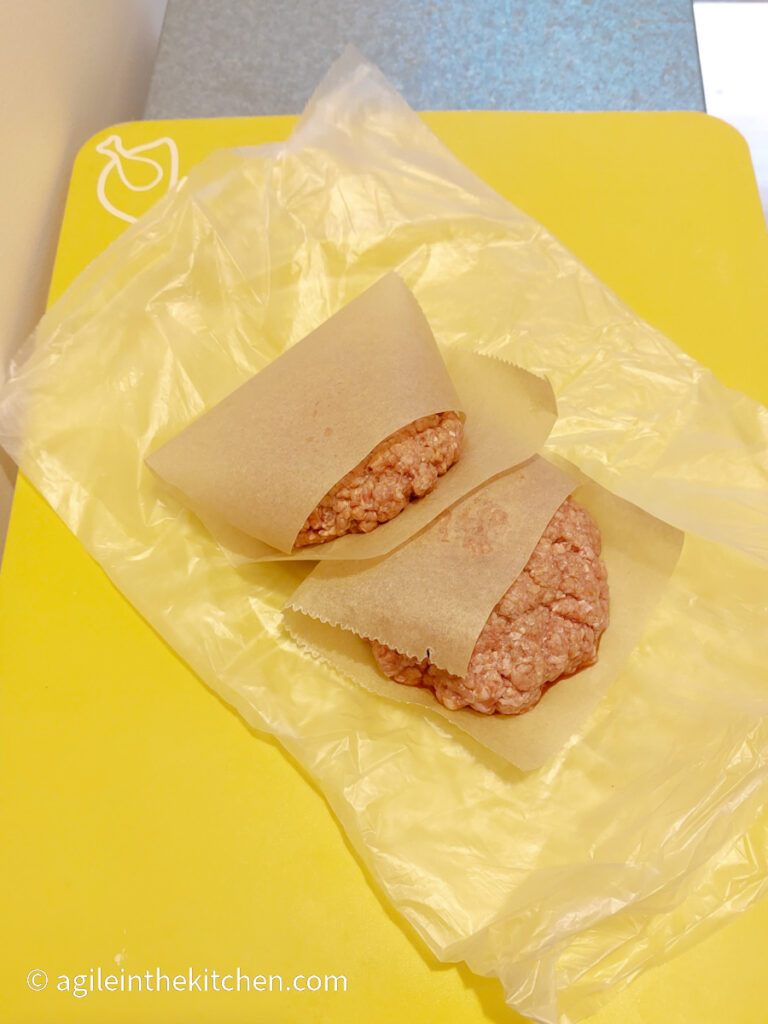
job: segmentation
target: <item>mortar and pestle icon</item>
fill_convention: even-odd
[[[95,146],[96,151],[108,159],[101,171],[97,183],[97,196],[102,206],[111,214],[130,223],[135,222],[138,218],[115,205],[107,195],[108,190],[112,195],[121,185],[131,193],[148,193],[157,189],[154,202],[178,183],[178,149],[173,139],[165,137],[127,149],[118,135],[112,134]],[[149,155],[154,152],[156,159]]]

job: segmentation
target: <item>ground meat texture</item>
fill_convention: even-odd
[[[521,714],[536,705],[546,688],[557,680],[596,662],[600,637],[609,622],[609,601],[606,568],[600,559],[601,541],[597,526],[583,507],[569,497],[556,511],[523,570],[493,610],[475,646],[465,679],[435,667],[428,659],[418,661],[372,640],[372,650],[381,670],[394,681],[405,685],[431,687],[438,701],[451,711],[467,706],[485,714]]]
[[[417,420],[386,438],[368,456],[329,491],[309,516],[298,535],[294,547],[298,548],[325,542],[349,533],[369,533],[379,525],[394,518],[413,500],[429,493],[437,481],[458,459],[463,437],[463,425],[456,412],[443,412]]]

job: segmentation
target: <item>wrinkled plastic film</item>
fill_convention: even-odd
[[[357,850],[393,902],[438,956],[501,978],[509,1005],[538,1020],[578,1019],[647,966],[668,957],[765,893],[768,842],[761,812],[768,789],[767,590],[764,563],[768,558],[768,413],[756,403],[729,390],[634,314],[541,227],[504,201],[456,161],[373,68],[349,54],[333,67],[286,145],[215,154],[192,171],[185,185],[134,225],[52,306],[0,394],[0,441],[130,601],[205,681],[257,727],[275,735],[318,781]],[[528,774],[510,768],[429,714],[379,698],[299,654],[281,628],[279,609],[308,569],[275,562],[235,570],[190,512],[169,501],[142,461],[150,450],[229,392],[389,269],[397,269],[415,293],[440,343],[481,350],[550,376],[561,413],[548,445],[610,489],[689,532],[678,567],[622,673],[586,724],[546,766]]]

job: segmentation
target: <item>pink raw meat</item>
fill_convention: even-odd
[[[609,602],[606,569],[600,558],[601,540],[597,526],[583,507],[569,497],[556,511],[523,570],[493,610],[478,639],[464,679],[435,667],[428,659],[416,660],[375,641],[371,642],[374,655],[383,673],[400,684],[432,688],[438,701],[451,710],[469,707],[485,714],[521,714],[536,705],[546,688],[557,680],[596,662],[599,640],[609,621]]]
[[[456,412],[443,412],[417,420],[386,438],[366,458],[331,489],[312,512],[297,536],[294,548],[323,543],[349,533],[369,533],[379,525],[396,517],[412,500],[423,496],[433,489],[439,476],[445,473],[458,459],[463,437],[463,425]]]

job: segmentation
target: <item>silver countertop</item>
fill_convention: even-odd
[[[347,43],[354,43],[366,58],[375,62],[415,109],[610,110],[704,110],[691,0],[355,0],[276,0],[170,0],[145,115],[151,118],[195,117],[298,113],[319,80]]]

